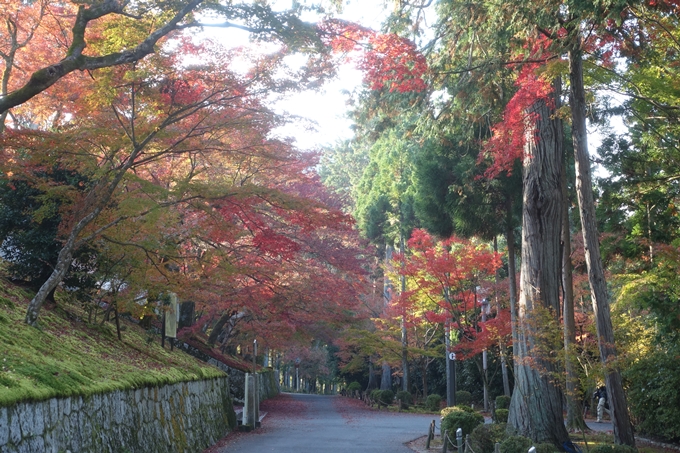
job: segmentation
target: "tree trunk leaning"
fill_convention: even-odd
[[[591,179],[589,154],[588,154],[585,110],[585,92],[583,82],[582,51],[580,42],[578,37],[569,50],[570,98],[572,121],[572,135],[575,155],[576,185],[585,251],[585,256],[591,290],[591,298],[596,321],[600,357],[605,369],[605,383],[607,387],[614,434],[616,444],[635,446],[635,441],[619,370],[615,366],[616,351],[607,289],[599,246]]]

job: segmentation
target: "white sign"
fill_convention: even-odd
[[[456,356],[455,352],[449,352],[448,356],[449,360],[456,360]]]

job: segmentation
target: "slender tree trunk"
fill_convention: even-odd
[[[513,208],[511,197],[508,195],[506,199],[506,238],[508,250],[508,269],[510,308],[511,316],[511,331],[513,346],[513,372],[516,376],[518,363],[516,354],[517,334],[517,282],[516,277],[517,273],[516,266],[516,261],[514,229],[514,225],[512,213]]]
[[[376,378],[373,361],[372,358],[369,358],[369,378],[366,390],[369,391],[378,388],[377,381],[376,383]]]
[[[635,441],[619,370],[615,365],[616,351],[606,283],[600,254],[590,171],[590,164],[587,143],[585,96],[583,81],[582,54],[580,38],[576,38],[569,50],[570,97],[572,120],[572,131],[575,156],[576,174],[576,185],[585,250],[585,254],[593,308],[595,314],[600,357],[605,369],[605,382],[608,392],[615,443],[635,446]]]
[[[571,255],[572,254],[568,202],[567,177],[567,157],[565,152],[564,161],[564,169],[561,180],[562,204],[562,226],[561,230],[562,262],[563,308],[563,332],[565,355],[565,393],[567,408],[566,424],[568,431],[587,431],[588,428],[583,418],[579,381],[574,362],[575,332],[574,305],[573,282]],[[555,84],[555,91],[556,107],[560,108],[561,78],[557,78]]]
[[[505,396],[509,396],[511,395],[509,382],[508,369],[506,361],[506,347],[502,340],[499,340],[499,348],[501,364],[502,379],[503,383],[504,393]],[[500,314],[501,308],[500,300],[497,294],[494,295],[497,312]],[[498,237],[494,236],[493,244],[494,252],[498,253],[498,243],[497,238]],[[495,274],[495,282],[498,286],[499,278],[499,270],[497,270]]]
[[[408,358],[408,338],[405,314],[401,316],[401,324],[402,368],[403,373],[402,386],[402,391],[409,391],[410,386],[409,383],[410,380]],[[402,257],[402,265],[403,267],[406,252],[405,247],[405,242],[403,233],[400,234],[400,245]],[[406,280],[403,274],[400,278],[400,287],[402,295],[406,290]]]
[[[559,313],[561,200],[560,178],[562,171],[562,134],[558,123],[554,118],[554,113],[543,100],[538,100],[528,113],[536,116],[536,124],[529,124],[526,131],[527,143],[525,147],[523,166],[523,199],[522,260],[520,282],[520,294],[517,317],[517,330],[515,387],[511,402],[508,423],[510,430],[539,442],[548,442],[560,447],[569,437],[564,425],[563,410],[563,396],[555,378],[557,370],[554,358],[548,357],[541,350],[541,334],[544,324],[538,316],[546,309],[552,312],[553,316]]]
[[[209,345],[214,345],[218,339],[219,335],[228,321],[231,319],[232,315],[231,313],[224,313],[217,322],[213,328],[209,337],[207,341]]]

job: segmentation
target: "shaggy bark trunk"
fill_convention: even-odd
[[[516,368],[515,385],[509,412],[508,429],[532,439],[537,443],[548,442],[560,447],[569,437],[564,424],[562,407],[563,395],[555,380],[556,366],[555,359],[542,352],[541,332],[545,325],[538,316],[546,309],[556,316],[560,310],[560,254],[561,198],[560,179],[562,171],[562,135],[558,122],[551,118],[554,112],[548,106],[545,101],[539,100],[527,112],[531,118],[526,131],[527,143],[525,147],[523,166],[523,201],[522,258],[520,282],[520,293],[517,317],[517,343],[515,347]]]
[[[511,318],[511,332],[513,344],[513,372],[515,376],[517,372],[517,363],[515,351],[517,342],[517,302],[516,257],[514,243],[514,227],[512,219],[512,210],[513,208],[511,199],[509,195],[506,199],[506,212],[507,216],[506,225],[506,238],[508,250],[508,265],[509,291]]]
[[[616,351],[606,283],[600,254],[590,171],[590,164],[587,143],[585,108],[585,92],[583,82],[582,53],[581,44],[578,37],[569,50],[570,98],[572,121],[572,135],[575,155],[576,175],[576,185],[585,251],[585,256],[591,290],[591,298],[596,321],[600,357],[605,369],[605,382],[608,392],[615,443],[635,446],[635,441],[619,370],[615,367]]]
[[[378,386],[376,381],[376,377],[374,368],[373,361],[370,357],[369,360],[369,378],[366,390],[369,391],[376,389]]]
[[[391,390],[392,386],[391,369],[390,365],[386,362],[383,362],[382,367],[382,374],[380,388],[382,390]]]

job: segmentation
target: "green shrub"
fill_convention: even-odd
[[[456,405],[465,405],[470,406],[470,405],[472,401],[472,395],[470,392],[466,391],[457,391],[455,395],[455,399]]]
[[[394,399],[394,392],[391,390],[382,390],[379,398],[382,404],[388,405],[392,403]]]
[[[372,400],[375,402],[380,403],[382,390],[378,389],[375,389],[371,391],[370,396],[371,400]]]
[[[559,453],[559,449],[554,445],[550,443],[540,443],[535,446],[536,448],[536,453]]]
[[[472,413],[476,412],[469,406],[461,405],[455,405],[457,406],[447,407],[443,408],[440,412],[442,418],[443,418],[450,413],[456,411],[460,411],[465,412]]]
[[[496,442],[502,442],[505,438],[506,424],[483,424],[474,428],[474,429],[470,435],[470,442],[472,450],[476,453],[494,453],[495,445]]]
[[[440,408],[440,406],[442,398],[440,395],[436,394],[432,394],[427,397],[425,404],[427,409],[431,411],[438,411]]]
[[[400,402],[400,408],[403,409],[408,409],[411,404],[413,404],[413,401],[412,396],[409,392],[402,390],[397,392],[396,397]]]
[[[498,409],[509,409],[510,404],[511,400],[511,397],[503,395],[500,395],[496,397],[495,402],[495,408]]]
[[[509,414],[509,410],[507,409],[496,409],[495,412],[495,422],[498,423],[507,423]]]
[[[680,374],[680,362],[672,351],[667,352],[659,352],[643,357],[624,372],[624,377],[628,384],[627,396],[634,424],[642,433],[667,439],[672,441],[680,438]]]
[[[446,414],[442,419],[441,424],[441,432],[448,431],[449,437],[453,439],[458,428],[461,428],[464,436],[471,433],[477,426],[484,423],[484,418],[481,414],[474,412],[469,412],[455,408],[446,408],[449,409],[453,409]]]
[[[510,436],[503,441],[500,446],[501,453],[527,453],[528,449],[533,445],[533,441],[531,439],[521,436]]]
[[[351,383],[350,383],[347,388],[348,391],[361,391],[361,387],[362,388],[360,383],[356,381],[355,381]]]
[[[633,447],[625,445],[604,444],[600,444],[590,448],[590,453],[637,453],[637,449]]]

